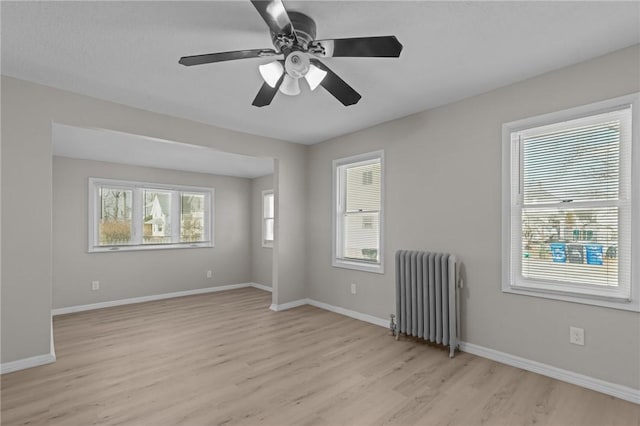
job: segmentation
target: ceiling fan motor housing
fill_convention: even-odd
[[[280,34],[271,33],[273,43],[276,49],[286,54],[286,50],[296,49],[296,47],[303,50],[307,50],[309,42],[315,40],[316,34],[316,25],[314,20],[308,16],[302,13],[293,11],[289,11],[288,14],[296,36],[298,44],[297,46],[294,45],[292,40],[288,40]]]

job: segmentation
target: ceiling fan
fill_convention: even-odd
[[[258,107],[269,105],[278,91],[286,95],[293,96],[300,94],[300,79],[304,78],[312,91],[320,85],[346,106],[356,104],[362,96],[324,64],[318,58],[345,57],[399,57],[403,47],[395,36],[383,36],[316,40],[316,25],[313,19],[303,13],[286,10],[281,0],[250,0],[269,28],[275,49],[256,49],[214,53],[180,57],[179,64],[190,66],[240,59],[282,56],[271,62],[258,67],[264,82],[252,104]]]

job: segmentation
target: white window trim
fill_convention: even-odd
[[[158,183],[89,177],[88,182],[88,253],[135,251],[175,249],[204,248],[214,247],[214,196],[215,192],[214,188],[180,185],[162,184]],[[96,224],[96,216],[98,212],[99,201],[97,188],[104,185],[118,187],[134,191],[134,196],[140,196],[135,193],[148,188],[163,190],[190,192],[198,192],[206,194],[207,207],[210,214],[205,217],[205,231],[208,235],[208,241],[164,244],[141,244],[110,246],[97,246],[98,236],[98,228]],[[141,238],[140,224],[134,220],[141,217],[141,204],[135,202],[132,206],[133,232],[134,238]],[[172,200],[172,219],[179,221],[180,208],[178,200]],[[179,226],[176,231],[179,233]]]
[[[261,211],[262,225],[262,234],[261,239],[263,248],[273,248],[274,240],[269,240],[269,241],[265,239],[266,233],[266,227],[265,225],[267,217],[266,218],[264,211],[265,205],[264,200],[265,202],[265,196],[270,194],[274,196],[274,216],[269,219],[274,219],[274,232],[275,230],[275,195],[273,189],[262,190],[262,207]],[[274,238],[275,240],[275,231],[274,233]]]
[[[333,161],[332,188],[332,266],[337,267],[375,273],[384,274],[384,211],[385,189],[385,176],[384,153],[383,149],[378,151],[370,152],[339,159]],[[338,177],[338,168],[348,164],[373,160],[379,159],[381,164],[381,201],[379,219],[380,223],[379,228],[380,233],[379,244],[379,263],[361,262],[354,260],[346,260],[337,257],[338,250],[338,246],[341,242],[341,238],[338,234],[339,230],[338,217],[339,212],[338,207],[337,198],[341,191],[340,184]]]
[[[503,124],[502,129],[502,292],[532,296],[638,312],[640,312],[640,237],[640,93],[632,94],[556,112],[537,116]],[[615,299],[518,287],[514,286],[511,280],[511,159],[511,133],[526,129],[579,118],[605,112],[631,105],[632,110],[631,187],[632,194],[631,201],[631,254],[630,258],[631,278],[631,295],[630,300]]]

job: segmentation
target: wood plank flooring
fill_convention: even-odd
[[[1,376],[1,425],[245,425],[640,425],[640,406],[585,389],[463,353],[450,360],[446,351],[408,340],[395,341],[383,328],[308,306],[276,313],[269,310],[270,294],[252,288],[124,306],[54,317],[57,363]]]

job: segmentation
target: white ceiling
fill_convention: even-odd
[[[318,142],[480,93],[597,56],[640,42],[640,2],[516,2],[284,1],[286,8],[303,12],[317,20],[318,38],[331,38],[395,34],[405,46],[400,59],[332,58],[323,61],[364,96],[359,104],[346,108],[321,88],[311,93],[306,86],[299,97],[276,96],[271,106],[257,108],[250,105],[262,83],[257,66],[272,59],[252,59],[190,67],[177,64],[180,56],[233,50],[272,47],[267,27],[249,1],[225,2],[1,2],[2,70],[3,74],[154,111],[253,134],[308,144]]]
[[[269,158],[260,158],[224,152],[205,147],[112,131],[101,129],[88,129],[54,123],[52,133],[53,154],[59,156],[124,164],[230,176],[253,178],[273,173],[273,160]]]

